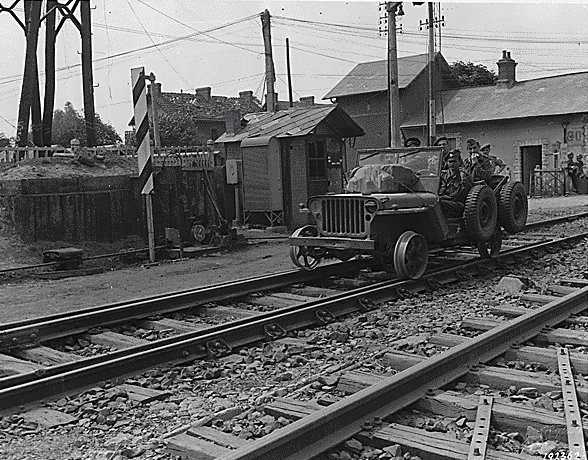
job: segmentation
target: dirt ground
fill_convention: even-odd
[[[122,156],[112,154],[108,154],[102,160],[84,159],[75,159],[72,157],[58,157],[31,159],[21,162],[4,162],[0,163],[0,180],[12,180],[46,178],[63,178],[93,176],[103,176],[133,174],[137,174],[137,162],[136,158],[129,158]]]

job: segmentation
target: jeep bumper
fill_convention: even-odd
[[[371,250],[375,250],[375,244],[374,240],[366,239],[341,238],[335,237],[290,237],[289,240],[290,245],[297,246],[322,247],[334,249],[342,249]]]

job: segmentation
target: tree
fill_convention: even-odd
[[[52,143],[60,145],[64,147],[69,147],[72,139],[78,139],[81,146],[86,146],[85,120],[83,114],[78,112],[69,101],[65,103],[64,110],[55,110],[54,115],[52,133]],[[107,145],[121,142],[121,139],[114,128],[108,123],[104,123],[96,112],[95,119],[96,141],[98,145]]]
[[[10,145],[10,139],[2,132],[0,132],[0,147],[6,147]]]
[[[485,66],[481,64],[474,64],[471,62],[466,63],[462,61],[457,61],[450,65],[451,70],[458,80],[462,87],[466,87],[494,85],[498,77],[494,71],[490,70]]]
[[[205,143],[207,139],[203,140],[199,134],[197,122],[191,116],[178,112],[172,113],[164,113],[159,116],[159,123],[161,143],[162,147],[171,146],[200,145]]]

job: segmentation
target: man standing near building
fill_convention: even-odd
[[[465,168],[467,173],[471,176],[474,181],[479,181],[481,180],[486,182],[486,184],[490,185],[494,167],[492,162],[489,157],[484,154],[480,151],[480,144],[476,139],[469,138],[466,143],[470,157],[465,160]]]
[[[579,167],[578,163],[574,162],[574,153],[569,151],[568,155],[568,159],[566,167],[565,166],[567,176],[568,176],[571,182],[572,187],[573,191],[577,193],[578,191]],[[565,188],[568,189],[568,187]]]
[[[491,145],[488,143],[483,145],[480,149],[481,153],[489,157],[493,165],[493,174],[501,174],[504,169],[506,168],[506,164],[498,157],[490,153],[491,149]]]
[[[472,179],[460,166],[462,163],[460,150],[454,149],[449,153],[446,163],[448,168],[442,171],[439,191],[440,203],[442,211],[446,217],[461,217],[464,210],[467,194],[473,185]]]

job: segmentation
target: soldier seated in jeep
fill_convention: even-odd
[[[469,191],[473,185],[473,180],[469,174],[460,168],[461,160],[461,153],[459,149],[453,149],[446,158],[446,163],[442,172],[440,180],[439,196],[441,208],[443,213],[446,217],[462,217],[466,198]]]

